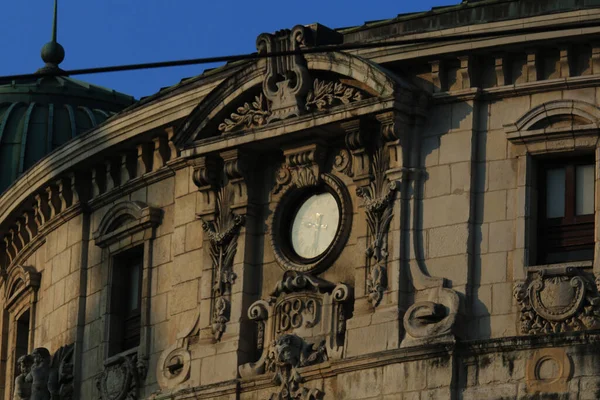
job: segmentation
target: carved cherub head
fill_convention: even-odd
[[[33,350],[32,354],[31,354],[33,358],[34,364],[37,367],[47,364],[49,364],[50,360],[50,355],[49,351],[45,348],[37,348]]]
[[[295,335],[290,334],[286,334],[281,336],[275,341],[274,346],[277,364],[282,365],[298,366],[300,364],[303,347],[303,343],[302,339]]]
[[[17,362],[19,366],[21,374],[28,374],[34,361],[32,356],[30,355],[25,355],[20,357],[19,358]]]

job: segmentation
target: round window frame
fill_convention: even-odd
[[[270,234],[270,241],[277,263],[282,269],[305,273],[309,272],[318,273],[322,272],[331,266],[342,252],[349,237],[352,221],[352,206],[349,192],[341,180],[332,174],[325,173],[320,175],[321,181],[315,185],[299,187],[293,184],[285,189],[275,209]],[[339,224],[334,238],[325,251],[313,258],[307,259],[297,254],[293,247],[291,239],[291,232],[296,214],[303,203],[313,195],[329,192],[337,202],[339,214]]]

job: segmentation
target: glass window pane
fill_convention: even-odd
[[[559,168],[557,169],[551,169],[547,171],[546,182],[546,218],[555,218],[564,217],[565,209],[565,168]]]
[[[576,215],[588,215],[594,213],[594,171],[594,165],[576,166]]]
[[[128,292],[128,306],[127,311],[131,311],[136,310],[139,306],[139,283],[141,276],[141,264],[136,263],[128,267],[128,274],[129,272],[128,281],[129,285]]]

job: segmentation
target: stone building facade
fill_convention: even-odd
[[[600,137],[600,1],[483,0],[336,30],[315,23],[257,37],[259,54],[353,43],[378,43],[360,49],[314,52],[232,63],[183,82],[129,106],[127,97],[90,88],[86,93],[106,106],[79,104],[82,83],[42,77],[33,90],[43,115],[22,100],[5,100],[19,85],[0,89],[0,100],[21,105],[5,107],[0,133],[0,151],[14,178],[0,197],[1,267],[0,398],[7,399],[272,399],[600,399],[600,285],[597,187]],[[51,132],[64,132],[47,111],[70,104],[82,117],[67,113],[72,139],[40,148],[30,143],[53,143]],[[45,53],[46,71],[55,69],[62,60],[54,39]],[[73,121],[90,125],[80,135]],[[67,93],[42,92],[67,85]]]

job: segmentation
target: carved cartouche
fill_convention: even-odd
[[[33,361],[33,357],[29,355],[19,357],[18,362],[20,373],[15,380],[15,388],[13,396],[13,400],[26,400],[30,399],[31,395],[31,383],[27,381],[27,377],[30,372]]]

